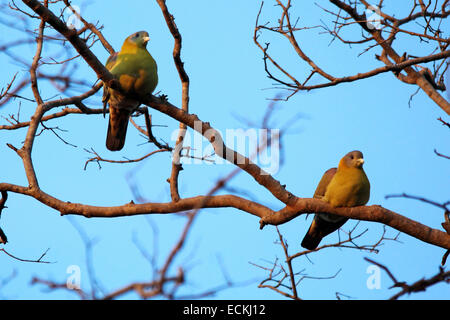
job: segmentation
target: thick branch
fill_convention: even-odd
[[[63,215],[69,214],[76,215],[81,215],[87,217],[113,217],[130,216],[142,214],[162,214],[179,212],[201,208],[212,208],[231,207],[262,217],[273,212],[271,209],[252,201],[233,195],[203,196],[181,199],[177,202],[134,204],[133,202],[120,206],[106,207],[86,205],[77,203],[66,202],[56,198],[40,190],[25,187],[6,183],[0,183],[0,191],[9,191],[30,196],[42,203],[58,211]]]
[[[435,229],[429,227],[392,211],[377,205],[346,208],[334,208],[327,203],[318,199],[298,198],[296,202],[293,206],[287,207],[273,214],[263,217],[260,222],[262,228],[267,224],[276,225],[285,223],[302,214],[314,212],[321,213],[329,213],[342,216],[353,219],[377,222],[387,225],[397,230],[423,241],[443,248],[450,249],[450,236],[445,232]]]

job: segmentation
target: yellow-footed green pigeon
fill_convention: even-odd
[[[152,93],[156,87],[158,82],[157,67],[156,62],[146,48],[149,37],[147,31],[139,31],[126,38],[122,46],[120,51],[113,54],[107,60],[106,67],[114,77],[120,84],[124,92],[135,97],[143,97]],[[118,91],[104,85],[104,93],[103,98],[104,108],[106,108],[106,103],[109,103],[109,122],[106,143],[106,147],[112,151],[117,151],[122,149],[124,145],[129,118],[132,113],[139,107],[139,101],[135,99],[127,97]]]
[[[351,207],[364,205],[368,202],[370,195],[370,183],[363,169],[363,154],[359,151],[353,151],[346,154],[340,161],[337,169],[333,168],[326,171],[322,177],[314,194],[314,198],[318,198],[327,202],[334,207]],[[305,248],[311,250],[316,249],[322,239],[329,234],[339,229],[348,219],[337,215],[321,213],[316,213],[310,227],[301,244]]]

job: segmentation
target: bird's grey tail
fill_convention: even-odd
[[[317,248],[319,244],[322,239],[321,235],[319,234],[315,231],[314,222],[313,222],[308,231],[304,237],[301,243],[301,246],[309,250],[313,250]]]
[[[341,218],[338,216],[328,215],[328,219],[325,214],[318,215],[316,214],[307,233],[302,241],[301,246],[309,250],[313,250],[316,249],[323,238],[342,227],[348,219],[346,218]],[[338,219],[334,221],[330,221],[331,218]]]
[[[130,111],[126,109],[120,108],[110,108],[109,122],[106,141],[106,147],[111,151],[118,151],[122,149],[124,145],[125,141],[128,123],[129,121]]]

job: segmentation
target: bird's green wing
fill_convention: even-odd
[[[325,194],[328,185],[337,171],[337,168],[331,168],[325,172],[322,177],[315,191],[313,198],[316,198],[321,199]]]
[[[308,230],[301,243],[302,247],[306,248],[310,250],[314,250],[319,244],[322,238],[341,227],[345,223],[347,219],[342,219],[341,217],[328,214],[318,214],[316,213],[309,229]],[[313,198],[319,199],[323,198],[326,192],[328,186],[330,182],[337,172],[337,168],[329,168],[323,175],[315,191]]]
[[[116,63],[117,61],[118,56],[118,52],[114,52],[114,53],[110,55],[106,62],[105,67],[109,70],[111,70]],[[109,100],[110,94],[108,89],[104,84],[103,99],[102,97],[103,109],[103,117],[105,117],[106,110],[106,106]]]
[[[109,70],[111,70],[117,61],[118,56],[118,52],[114,52],[116,53],[111,54],[109,58],[107,59],[105,67]]]

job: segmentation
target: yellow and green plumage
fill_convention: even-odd
[[[158,82],[157,67],[156,62],[146,48],[147,43],[149,39],[148,33],[144,31],[139,31],[127,37],[122,46],[120,51],[113,54],[107,60],[106,67],[118,82],[125,93],[137,98],[145,96],[152,93],[156,87]],[[117,151],[122,149],[124,145],[129,118],[132,113],[138,108],[140,103],[137,99],[127,97],[120,92],[109,87],[105,86],[103,99],[104,107],[109,103],[109,122],[106,143],[107,148],[112,151]]]
[[[334,207],[351,207],[364,205],[368,202],[370,195],[370,183],[362,167],[364,162],[363,155],[360,151],[352,151],[345,155],[340,161],[337,169],[331,168],[325,172],[314,194],[314,198],[318,198],[327,202]],[[337,230],[348,220],[347,218],[331,214],[316,213],[310,227],[301,244],[305,249],[314,250],[318,246],[323,237]]]

